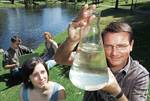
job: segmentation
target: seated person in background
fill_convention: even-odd
[[[23,76],[23,84],[21,85],[20,94],[20,101],[65,101],[65,92],[64,87],[57,83],[52,81],[48,81],[49,79],[49,74],[47,66],[43,61],[43,60],[37,57],[38,58],[33,57],[25,62],[24,63],[22,66]]]
[[[14,81],[21,80],[21,73],[22,75],[21,70],[19,64],[19,62],[18,57],[24,54],[32,53],[33,51],[25,46],[21,45],[21,40],[19,36],[13,36],[11,39],[11,45],[8,50],[4,52],[4,55],[3,60],[4,58],[3,63],[3,65],[5,69],[10,69],[11,79],[16,80]]]
[[[109,81],[107,85],[103,88],[101,90],[93,91],[85,91],[85,93],[83,101],[145,101],[147,100],[148,92],[149,78],[149,74],[147,70],[130,56],[130,52],[132,52],[132,50],[134,42],[132,29],[127,23],[121,22],[112,22],[103,30],[102,34],[102,38],[103,40],[105,53],[107,61],[109,67],[108,69]],[[96,7],[94,7],[95,5],[91,6],[93,7],[88,7],[88,5],[85,5],[78,17],[69,25],[68,32],[68,36],[64,42],[57,50],[55,57],[56,62],[62,64],[72,64],[75,54],[72,54],[72,50],[73,51],[75,46],[80,42],[82,35],[86,34],[86,29],[92,20],[91,11],[95,10]]]
[[[56,63],[54,59],[54,54],[55,54],[58,47],[57,43],[53,40],[53,37],[51,33],[47,32],[45,32],[44,35],[45,40],[46,54],[45,52],[44,56],[42,56],[43,61],[45,61],[49,69],[55,65],[56,65]]]

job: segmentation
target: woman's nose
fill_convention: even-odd
[[[43,75],[41,74],[39,74],[39,79],[42,80],[43,79]]]

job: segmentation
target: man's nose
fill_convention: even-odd
[[[112,55],[116,55],[117,53],[117,49],[114,45],[112,48],[112,52],[111,53]]]

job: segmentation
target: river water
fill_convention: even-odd
[[[72,6],[73,7],[61,6],[54,6],[56,7],[42,8],[31,9],[19,8],[1,8],[0,11],[0,48],[3,48],[5,51],[10,45],[10,40],[11,36],[18,34],[22,38],[23,42],[23,44],[31,48],[35,49],[40,43],[44,41],[43,34],[43,32],[47,31],[53,33],[54,36],[66,30],[70,21],[76,16],[77,12],[77,10]]]

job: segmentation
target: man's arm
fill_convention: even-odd
[[[19,65],[15,64],[7,64],[9,65],[4,65],[4,68],[7,69],[12,69],[16,67],[17,66]]]
[[[132,93],[131,100],[136,101],[147,101],[148,92],[149,84],[149,74],[148,73],[146,74],[142,73],[137,76],[139,77],[136,77],[134,88],[133,87]]]
[[[23,51],[23,54],[33,53],[35,52],[31,49],[23,45],[19,45],[19,48],[22,53]]]
[[[12,63],[10,59],[7,51],[6,50],[3,56],[3,62],[2,63],[4,68],[7,69],[12,69],[16,67],[17,65],[18,67],[17,63]]]
[[[110,69],[108,68],[109,81],[108,82],[104,87],[104,88],[101,89],[111,94],[118,99],[116,100],[118,101],[128,101],[127,97],[126,97],[122,91],[122,90],[119,85],[116,79]]]
[[[124,94],[119,98],[118,97],[117,101],[128,101],[128,100]]]
[[[72,55],[72,52],[74,48],[78,43],[77,42],[73,42],[68,39],[70,38],[67,38],[58,48],[54,57],[57,62],[57,63],[62,64],[72,64],[73,60],[74,55],[73,57]]]

